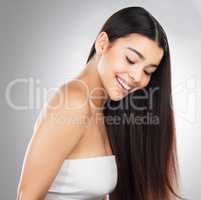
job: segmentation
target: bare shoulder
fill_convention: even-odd
[[[81,110],[86,112],[86,114],[89,114],[90,112],[90,107],[88,103],[88,96],[87,91],[88,91],[87,87],[83,81],[79,80],[73,80],[69,82],[62,85],[61,85],[60,89],[61,93],[63,93],[64,98],[64,102],[69,105],[67,106],[70,107],[73,109],[81,109]]]
[[[51,100],[49,104],[49,107],[55,106],[58,108],[61,106],[62,109],[72,110],[73,109],[74,111],[78,110],[87,112],[86,113],[86,114],[90,112],[89,105],[87,99],[87,90],[82,84],[84,83],[80,82],[79,83],[76,81],[72,81],[65,83],[60,86]]]
[[[87,93],[83,86],[79,84],[75,81],[71,81],[60,85],[60,86],[55,93],[48,103],[47,102],[41,112],[41,117],[48,119],[57,119],[58,121],[63,119],[64,120],[69,120],[74,118],[72,117],[79,118],[86,118],[90,117],[91,112],[87,97]],[[58,118],[53,118],[56,117]]]
[[[84,90],[70,81],[69,83],[61,85],[46,105],[42,109],[35,123],[33,134],[26,151],[20,181],[18,187],[18,196],[23,191],[24,199],[43,199],[60,168],[63,162],[79,142],[84,135],[86,124],[86,120],[90,115],[90,111]]]
[[[43,108],[41,111],[41,113],[36,121],[34,129],[34,139],[40,143],[42,148],[46,143],[46,152],[48,155],[51,146],[57,149],[57,157],[60,157],[61,160],[65,158],[69,154],[79,141],[84,135],[86,126],[91,114],[90,111],[90,107],[87,101],[85,91],[80,87],[72,82],[67,82],[69,83],[62,84],[57,90],[53,96],[49,101]]]

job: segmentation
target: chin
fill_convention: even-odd
[[[113,91],[111,95],[109,92],[109,98],[113,101],[119,101],[123,99],[123,98],[127,96],[127,95],[122,94],[114,92]]]
[[[114,101],[119,101],[123,99],[123,97],[112,97],[111,100]]]

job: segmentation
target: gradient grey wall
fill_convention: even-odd
[[[79,72],[83,67],[92,44],[100,28],[106,19],[114,12],[124,7],[131,6],[143,6],[153,14],[160,21],[167,33],[171,49],[174,99],[176,115],[177,129],[177,136],[181,176],[182,194],[191,200],[201,200],[201,157],[199,153],[201,150],[201,105],[200,107],[201,98],[201,0],[195,0],[188,1],[184,0],[177,1],[141,0],[136,1],[104,0],[99,1],[93,0],[77,1],[79,0],[67,1],[49,1],[1,0],[0,5],[0,76],[1,100],[0,104],[1,118],[1,137],[0,152],[1,158],[0,199],[5,200],[15,199],[16,189],[20,174],[25,150],[32,134],[34,122],[39,112],[43,102],[42,98],[44,88],[54,88],[59,86],[63,82],[68,80]],[[18,105],[30,106],[28,109],[17,110],[12,107],[12,103]],[[15,84],[14,83],[10,94],[7,87],[12,85],[13,81],[21,79],[21,83]],[[40,98],[35,100],[36,92]],[[30,92],[30,88],[35,90]],[[8,96],[11,101],[9,103]]]

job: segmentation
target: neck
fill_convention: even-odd
[[[93,110],[98,111],[102,110],[105,102],[109,99],[109,97],[103,85],[97,69],[97,58],[94,56],[85,66],[84,70],[81,72],[77,78],[78,79],[85,82],[84,83],[88,86],[87,87],[89,98],[90,105],[91,105]]]

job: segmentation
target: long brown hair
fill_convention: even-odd
[[[178,166],[176,146],[176,133],[173,109],[172,108],[171,68],[169,48],[167,37],[165,32],[157,20],[147,11],[141,7],[127,7],[113,14],[104,24],[100,31],[105,31],[108,35],[110,43],[121,37],[124,37],[131,33],[139,33],[157,42],[159,46],[163,48],[164,54],[159,66],[152,76],[150,81],[147,87],[130,94],[118,102],[110,100],[105,103],[104,112],[105,119],[109,116],[114,118],[119,117],[121,123],[108,123],[107,119],[105,122],[108,136],[113,152],[116,157],[118,172],[118,180],[116,188],[110,195],[110,200],[170,200],[172,196],[182,199],[175,190],[178,188]],[[92,58],[95,53],[95,41],[91,49],[87,62]],[[150,122],[142,123],[135,123],[138,116],[138,120],[147,118]],[[143,98],[146,94],[147,98]]]

